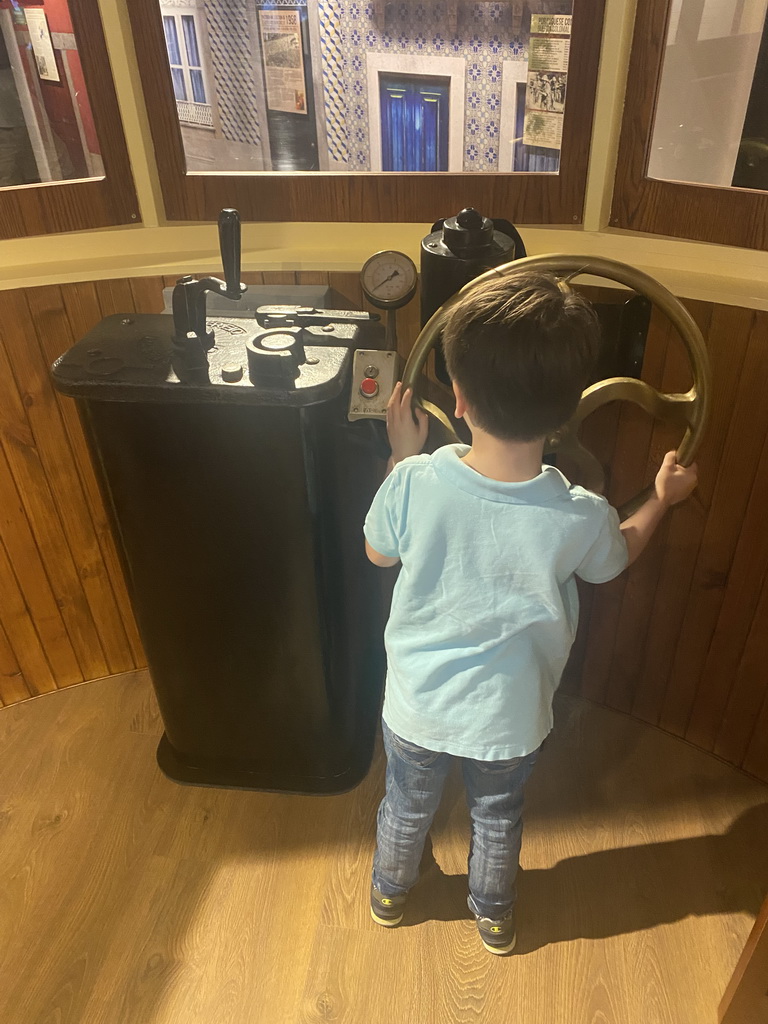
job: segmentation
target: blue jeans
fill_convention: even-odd
[[[538,750],[519,758],[495,762],[461,759],[467,799],[472,821],[472,835],[469,854],[469,903],[472,910],[481,916],[498,919],[513,908],[516,897],[515,880],[518,868],[522,834],[523,789],[536,760]],[[384,744],[387,757],[386,793],[378,812],[377,846],[373,866],[373,883],[384,896],[404,895],[418,880],[420,862],[427,835],[438,807],[453,758],[450,754],[436,752],[419,747],[396,735],[383,723]]]

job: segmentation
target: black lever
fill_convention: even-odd
[[[240,220],[238,212],[232,209],[225,209],[220,213],[218,222],[221,257],[226,281],[211,277],[197,279],[192,276],[185,276],[178,280],[174,290],[172,300],[175,340],[176,345],[199,347],[205,352],[211,349],[215,343],[215,333],[206,329],[206,296],[209,290],[229,299],[239,299],[248,288],[239,281],[241,260],[241,241]]]
[[[223,209],[220,214],[218,220],[220,249],[225,280],[227,297],[239,299],[245,289],[240,283],[241,263],[241,224],[238,211],[231,209]]]

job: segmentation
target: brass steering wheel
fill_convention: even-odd
[[[561,452],[580,468],[583,485],[600,492],[604,489],[604,472],[598,460],[582,446],[578,438],[578,430],[584,419],[601,406],[615,400],[632,401],[656,418],[685,428],[684,436],[677,450],[678,463],[685,466],[690,464],[701,442],[708,416],[711,383],[708,353],[700,330],[683,304],[654,278],[626,264],[598,257],[552,254],[524,258],[492,269],[474,279],[438,309],[421,331],[408,358],[403,375],[403,389],[412,388],[418,396],[418,383],[428,355],[440,335],[445,314],[462,297],[492,279],[509,275],[528,268],[551,273],[568,281],[584,274],[617,281],[647,298],[664,312],[682,339],[693,374],[693,384],[688,392],[680,394],[662,393],[644,381],[631,377],[615,377],[597,382],[584,391],[576,413],[568,423],[547,440],[545,453]],[[460,440],[447,415],[433,403],[419,400],[421,406],[440,421],[452,441]],[[651,488],[637,495],[618,510],[623,519],[632,513],[646,497]]]

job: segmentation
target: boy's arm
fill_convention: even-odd
[[[400,561],[399,557],[390,557],[383,555],[375,550],[365,539],[365,549],[368,559],[374,564],[380,567],[391,567],[395,565]]]
[[[385,476],[389,475],[397,463],[410,456],[420,453],[426,441],[428,426],[426,413],[422,409],[412,407],[413,392],[409,389],[403,393],[401,382],[397,382],[387,406],[387,429],[391,450]],[[400,561],[399,557],[390,557],[377,552],[366,539],[365,546],[367,556],[372,563],[381,567],[392,567]]]
[[[627,564],[632,564],[644,550],[659,523],[668,509],[688,497],[697,485],[697,466],[682,467],[676,463],[676,453],[672,451],[667,453],[655,481],[655,493],[631,516],[621,524],[621,532],[626,542],[629,556]]]

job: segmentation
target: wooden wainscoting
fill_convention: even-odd
[[[713,363],[714,397],[711,427],[699,458],[701,485],[695,497],[668,516],[644,557],[617,582],[584,590],[582,625],[565,689],[665,728],[768,782],[768,532],[764,522],[768,516],[768,313],[700,302],[686,302],[708,339]],[[0,700],[6,704],[78,682],[143,666],[144,658],[109,528],[73,402],[54,393],[47,374],[51,362],[106,314],[160,311],[163,286],[174,280],[151,277],[0,292]],[[675,435],[632,407],[613,405],[598,411],[585,426],[588,443],[610,468],[609,497],[620,504],[651,480],[665,451],[675,446]],[[661,316],[653,317],[643,375],[666,391],[685,390],[691,380],[680,345]],[[319,272],[247,274],[248,283],[329,283],[357,305],[364,306],[357,274]],[[406,309],[399,335],[405,353],[418,332],[418,302]]]
[[[713,403],[710,427],[698,457],[701,483],[694,497],[669,514],[643,557],[615,582],[592,589],[586,598],[579,649],[583,652],[577,686],[579,693],[678,735],[768,781],[768,531],[764,528],[768,510],[768,313],[701,302],[685,302],[708,340],[713,370]],[[665,451],[675,446],[676,434],[632,406],[615,404],[600,411],[588,428],[588,442],[612,468],[608,496],[619,505],[652,479]],[[642,376],[666,392],[687,390],[692,378],[680,343],[661,316],[653,317]]]

